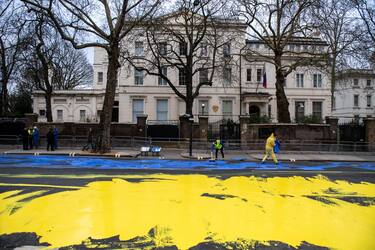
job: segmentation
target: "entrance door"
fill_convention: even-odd
[[[260,115],[260,108],[256,105],[250,105],[249,110],[250,117],[251,116],[259,117]]]

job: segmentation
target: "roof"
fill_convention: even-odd
[[[328,46],[328,44],[320,38],[314,37],[293,37],[289,40],[288,44],[301,45],[317,45]],[[264,44],[264,41],[260,39],[247,39],[246,42],[246,44]],[[272,38],[271,36],[270,39]]]
[[[337,74],[338,79],[339,78],[355,76],[361,77],[375,77],[375,70],[369,69],[349,69],[341,71],[340,70]]]

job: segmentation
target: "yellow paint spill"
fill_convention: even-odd
[[[254,177],[232,177],[226,180],[200,175],[144,175],[143,178],[160,178],[160,180],[135,183],[116,178],[111,181],[99,181],[90,183],[81,189],[56,193],[36,198],[25,204],[11,215],[8,211],[10,206],[16,206],[22,195],[6,198],[20,191],[13,191],[0,194],[0,234],[18,232],[34,232],[42,237],[40,241],[49,243],[54,247],[78,244],[90,237],[98,239],[119,235],[122,241],[147,234],[151,228],[157,228],[159,236],[154,238],[158,246],[174,244],[180,249],[187,249],[204,241],[207,236],[218,242],[225,242],[242,240],[266,242],[271,241],[278,241],[295,246],[300,245],[302,241],[321,246],[331,247],[337,249],[375,249],[375,206],[362,206],[337,199],[341,194],[362,197],[375,197],[375,185],[367,183],[351,183],[344,181],[331,181],[319,175],[315,178],[289,177],[260,178]],[[322,196],[335,204],[326,204],[305,196]],[[327,190],[336,190],[332,193],[324,192]]]

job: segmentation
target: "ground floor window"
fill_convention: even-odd
[[[62,121],[63,119],[63,110],[59,110],[61,109],[57,110],[57,119],[58,121]]]
[[[163,121],[168,120],[168,99],[158,99],[157,102],[157,120],[159,121]]]
[[[82,122],[86,121],[86,110],[80,110],[80,121]]]
[[[143,114],[144,114],[144,100],[142,99],[133,99],[132,104],[132,119],[135,124],[137,121],[137,116]]]
[[[222,109],[223,117],[226,119],[231,119],[233,114],[233,101],[231,100],[223,100],[222,103]]]
[[[305,102],[303,101],[296,101],[295,104],[295,121],[297,122],[302,121],[303,117],[304,119],[305,113]]]
[[[314,102],[312,103],[313,105],[313,111],[312,113],[313,117],[318,118],[316,119],[322,120],[322,102]]]
[[[208,100],[199,100],[198,105],[198,110],[199,108],[198,112],[200,116],[201,115],[207,116],[208,114],[209,107],[208,104]]]

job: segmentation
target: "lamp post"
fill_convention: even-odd
[[[203,102],[201,106],[202,106],[202,115],[204,115],[205,105]]]
[[[193,115],[190,115],[189,119],[190,127],[189,145],[189,156],[192,157],[192,147],[193,139],[192,141],[193,135],[193,127],[194,119]]]

